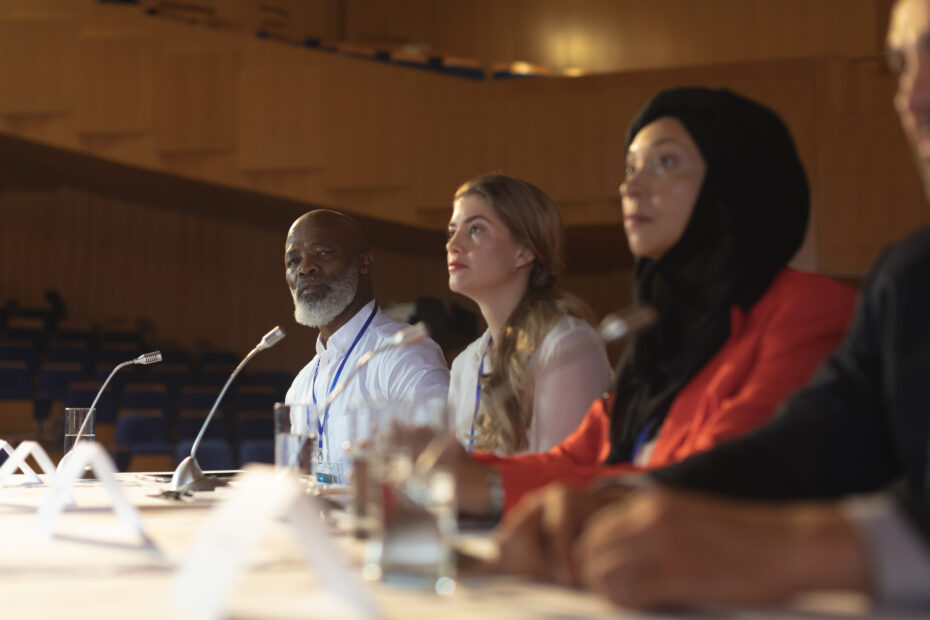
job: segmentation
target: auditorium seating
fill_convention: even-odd
[[[238,463],[240,468],[249,463],[259,463],[274,464],[274,439],[247,439],[239,443],[239,452]]]
[[[258,38],[269,39],[285,44],[291,44],[322,52],[337,54],[362,60],[380,62],[416,70],[431,71],[458,78],[473,80],[486,80],[489,74],[493,80],[518,79],[532,77],[549,77],[554,74],[546,67],[518,61],[495,63],[488,73],[477,60],[427,51],[417,46],[402,46],[396,49],[382,49],[345,41],[323,41],[313,33],[319,25],[312,22],[313,15],[298,3],[266,0],[241,3],[235,10],[231,5],[222,5],[210,0],[192,0],[182,3],[159,0],[143,0],[143,10],[150,16],[168,18],[211,27],[223,27],[254,32]]]
[[[200,431],[209,413],[209,409],[181,409],[178,414],[177,421],[177,435],[178,439],[194,439]],[[220,411],[217,411],[206,430],[204,436],[211,438],[224,439],[228,437],[227,425],[224,417]]]
[[[231,446],[228,441],[220,439],[205,439],[200,444],[196,456],[197,462],[203,470],[231,470],[236,468]],[[175,454],[175,465],[179,464],[183,459],[189,455],[193,444],[193,440],[182,440],[177,443]]]

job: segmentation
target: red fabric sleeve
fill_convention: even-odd
[[[760,321],[751,316],[746,321],[734,311],[733,332],[740,335],[734,345],[723,351],[704,368],[674,402],[664,423],[649,462],[650,469],[674,463],[711,448],[722,441],[741,436],[767,422],[780,404],[807,382],[817,368],[843,337],[855,304],[856,294],[852,289],[828,279],[807,274],[795,274],[804,278],[779,289],[779,303]],[[700,392],[691,388],[701,386]]]
[[[531,454],[502,458],[488,453],[476,453],[472,457],[483,463],[493,465],[499,470],[505,492],[505,512],[514,507],[526,493],[542,487],[551,482],[558,481],[583,485],[595,477],[604,473],[604,469],[601,465],[609,450],[609,412],[613,398],[594,401],[578,428],[561,443],[547,453]]]

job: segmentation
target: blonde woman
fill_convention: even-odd
[[[502,175],[483,175],[464,184],[456,191],[446,247],[450,289],[476,302],[489,329],[453,360],[448,400],[455,413],[457,437],[468,451],[491,451],[500,455],[545,452],[560,442],[578,426],[592,402],[603,395],[610,382],[610,368],[602,342],[587,320],[590,312],[579,300],[555,288],[557,278],[564,268],[562,224],[556,206],[544,192],[526,181]]]

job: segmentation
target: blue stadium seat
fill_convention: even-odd
[[[63,363],[75,363],[80,364],[82,373],[87,374],[91,371],[93,360],[92,352],[88,345],[80,341],[74,341],[60,340],[56,338],[49,342],[45,355],[46,362]]]
[[[238,412],[235,422],[236,436],[237,441],[241,442],[250,439],[274,439],[274,424],[273,411],[269,409],[263,409],[252,411],[242,411]]]
[[[136,444],[154,442],[168,442],[168,427],[161,411],[156,409],[132,409],[124,408],[119,411],[116,421],[116,443],[117,449],[129,449]]]
[[[197,462],[203,470],[230,470],[235,469],[235,462],[232,449],[228,441],[220,439],[205,439],[200,444],[196,457]],[[177,443],[175,454],[175,465],[179,464],[182,460],[190,454],[193,440],[182,440]]]
[[[277,395],[275,386],[271,385],[240,385],[236,388],[233,401],[235,411],[273,410],[274,403],[280,400]]]
[[[179,410],[189,409],[190,410],[210,410],[220,392],[220,386],[185,386],[180,389],[178,400],[178,406]]]
[[[209,412],[209,409],[181,409],[178,414],[177,427],[177,435],[179,439],[194,439],[200,431]],[[204,438],[214,438],[225,439],[229,436],[225,420],[220,411],[217,411],[206,430]]]
[[[79,381],[70,384],[64,396],[64,407],[90,407],[102,384],[95,381]],[[96,406],[95,424],[107,423],[111,424],[115,422],[117,414],[116,402],[111,388],[107,388],[101,396]]]
[[[108,342],[101,342],[97,355],[97,361],[98,365],[108,365],[111,369],[120,363],[134,359],[144,352],[136,344],[119,342],[118,343]]]
[[[5,338],[12,340],[25,340],[30,342],[37,350],[42,350],[44,347],[48,338],[48,333],[43,319],[35,318],[14,316],[8,320],[5,332]]]
[[[0,362],[0,436],[9,439],[9,435],[20,433],[28,433],[35,430],[35,405],[33,393],[32,377],[26,364],[20,361]]]
[[[38,373],[38,390],[45,396],[54,400],[63,400],[71,383],[80,381],[84,378],[82,366],[78,363],[68,363],[46,362],[40,365]]]
[[[180,363],[169,364],[163,362],[152,366],[149,375],[152,381],[163,384],[167,387],[169,403],[177,400],[182,387],[191,383],[192,377],[191,369],[188,364]]]
[[[241,468],[250,463],[261,463],[274,464],[274,439],[248,439],[239,443],[239,467]]]
[[[157,349],[162,353],[163,360],[161,365],[169,365],[182,364],[190,367],[192,361],[190,353],[184,350],[166,347]]]
[[[75,321],[66,320],[59,323],[53,335],[54,339],[59,342],[78,343],[84,344],[90,352],[96,345],[94,328],[91,324]]]
[[[23,362],[30,373],[35,372],[38,366],[39,357],[37,348],[31,341],[26,339],[14,340],[4,339],[0,344],[0,362]]]
[[[163,417],[169,421],[174,419],[174,411],[167,387],[163,383],[147,382],[135,382],[125,384],[122,395],[122,407],[129,409],[156,409],[162,412]]]
[[[235,367],[230,365],[222,364],[213,364],[202,367],[200,379],[200,384],[204,386],[210,386],[220,388],[224,385],[231,375]]]
[[[32,378],[26,363],[21,361],[0,361],[0,399],[31,399],[33,396]]]

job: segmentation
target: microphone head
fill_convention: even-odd
[[[271,331],[264,335],[259,344],[258,348],[263,350],[275,345],[284,338],[286,334],[279,326],[275,326]]]
[[[656,311],[650,306],[645,306],[631,311],[626,311],[620,314],[611,314],[605,317],[598,327],[598,331],[605,342],[614,342],[653,324],[658,318]]]
[[[406,346],[424,340],[429,336],[429,332],[425,323],[421,321],[415,324],[401,330],[396,333],[391,337],[390,344],[394,346]]]
[[[134,364],[139,364],[146,365],[162,361],[162,355],[160,351],[155,351],[153,352],[145,353],[134,360]]]

